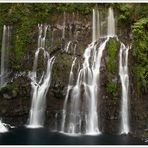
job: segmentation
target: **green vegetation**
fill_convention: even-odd
[[[118,14],[118,23],[121,23],[126,24],[126,25],[131,23],[131,14],[133,6],[133,4],[124,4],[120,3],[118,4],[114,4],[113,7],[117,10]]]
[[[132,46],[131,53],[133,57],[133,64],[131,67],[131,69],[133,74],[134,84],[135,89],[136,87],[137,96],[140,97],[142,93],[147,93],[148,91],[148,47],[147,49],[148,41],[148,5],[146,4],[138,4],[134,3],[128,4],[123,4],[117,3],[119,4],[113,4],[113,6],[117,12],[118,26],[123,29],[124,28],[128,30],[128,34],[130,34],[130,32],[132,32],[133,38],[133,42]]]
[[[117,83],[111,80],[115,77],[113,76],[116,76],[118,71],[118,66],[117,62],[118,56],[117,57],[118,53],[119,44],[116,40],[116,39],[113,38],[112,40],[111,38],[107,44],[107,48],[106,46],[107,52],[107,60],[106,64],[108,76],[108,80],[106,86],[106,91],[109,95],[114,101],[115,104],[116,100],[115,97],[117,91],[118,91],[117,87]]]
[[[113,82],[108,82],[106,88],[107,92],[113,95],[115,95],[115,94],[117,91],[117,85]]]
[[[117,63],[116,59],[117,53],[118,49],[117,51],[118,47],[118,44],[116,40],[117,39],[110,39],[110,40],[107,45],[107,55],[108,59],[107,64],[107,69],[110,73],[115,74],[117,70],[117,66],[119,66],[115,63]]]
[[[19,87],[15,84],[11,83],[8,83],[5,87],[1,88],[1,93],[13,92],[11,91],[15,90],[17,93],[19,91]]]
[[[144,91],[147,91],[148,93],[148,47],[147,49],[148,41],[148,18],[142,18],[135,23],[132,28],[133,30],[134,39],[133,44],[133,48],[132,52],[134,57],[135,62],[134,60],[133,72],[136,80],[137,85],[139,92],[140,90]]]
[[[106,91],[108,95],[113,102],[113,104],[116,104],[118,99],[117,95],[116,97],[118,91],[118,87],[117,83],[114,82],[110,80],[109,79],[108,84],[107,82],[105,89],[106,87]]]
[[[118,64],[117,60],[118,60],[119,43],[116,39],[112,38],[112,40],[111,38],[107,44],[106,48],[107,54],[106,66],[107,70],[107,79],[105,89],[107,94],[109,95],[115,105],[117,102],[117,97],[116,95],[118,91],[118,83],[113,80],[114,79],[115,79],[118,74]]]

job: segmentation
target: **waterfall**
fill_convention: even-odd
[[[96,16],[94,8],[93,11],[93,15],[92,19],[93,17],[92,24],[93,22],[92,27],[92,41],[96,41]]]
[[[120,50],[119,59],[120,57],[119,64],[119,72],[122,88],[122,96],[121,113],[121,133],[123,133],[128,134],[129,132],[129,121],[128,104],[128,92],[129,84],[128,67],[128,55],[129,47],[127,47],[122,43],[121,42]]]
[[[0,122],[0,133],[4,133],[8,131],[8,130],[5,125],[6,124],[2,123],[1,119]]]
[[[66,26],[65,22],[66,20],[65,11],[64,13],[63,25],[62,34],[62,39],[65,39],[65,24]]]
[[[85,59],[83,64],[82,75],[83,79],[82,83],[84,86],[86,100],[86,104],[88,104],[88,109],[87,114],[85,114],[86,129],[86,133],[89,134],[96,134],[100,133],[98,126],[98,115],[97,111],[98,97],[99,85],[100,71],[101,61],[104,49],[105,49],[106,45],[107,41],[108,43],[109,38],[108,38],[102,43],[101,43],[98,49],[98,51],[96,51],[96,46],[93,42],[92,47],[86,49],[84,55],[84,59]],[[91,55],[90,57],[91,50],[90,52],[91,49],[93,52],[93,56],[92,54],[93,60],[92,65],[89,64],[90,59]]]
[[[66,46],[64,50],[66,52],[68,52],[71,44],[72,44],[72,41],[69,41]]]
[[[44,33],[43,30],[43,26],[41,25],[39,25],[39,32],[38,43],[38,47],[35,53],[34,65],[33,66],[33,71],[29,73],[29,76],[31,80],[32,94],[32,101],[30,113],[29,119],[29,123],[28,127],[35,128],[42,127],[44,123],[45,104],[46,102],[46,95],[48,91],[48,89],[50,85],[51,74],[52,68],[54,61],[55,58],[53,57],[50,58],[49,54],[48,53],[45,48],[45,43],[47,27],[49,26],[44,26]],[[47,64],[46,71],[43,71],[41,76],[38,80],[37,74],[38,58],[40,51],[43,51],[44,59],[44,61],[47,61]],[[43,33],[43,38],[42,36]]]
[[[9,58],[8,60],[9,56],[9,50],[10,34],[10,27],[5,25],[4,24],[3,31],[2,43],[1,54],[1,60],[0,75],[0,88],[4,87],[7,83],[7,79],[9,72],[8,68],[8,64]]]
[[[10,26],[8,26],[4,25],[3,28],[2,44],[1,51],[1,59],[0,74],[0,88],[4,87],[6,86],[9,72],[8,66],[9,60],[9,56],[10,40]],[[3,133],[8,131],[8,130],[4,123],[0,120],[0,133]]]
[[[80,134],[82,133],[90,135],[99,134],[100,132],[98,126],[99,123],[98,118],[97,108],[98,100],[98,93],[99,89],[98,84],[100,76],[100,72],[101,60],[103,52],[109,39],[109,38],[110,37],[106,38],[104,42],[102,42],[97,50],[96,42],[91,42],[93,43],[89,44],[85,51],[83,55],[84,61],[82,67],[79,71],[76,83],[74,86],[72,82],[73,78],[73,68],[75,64],[75,58],[72,64],[71,70],[70,72],[69,83],[66,96],[65,98],[63,110],[62,123],[61,131],[64,132],[72,134]],[[83,123],[84,125],[81,124]]]
[[[99,39],[100,35],[100,24],[99,11],[97,9],[93,9],[93,15],[92,20],[93,18],[92,23],[92,41],[95,41]]]
[[[62,122],[61,131],[62,131],[66,130],[64,129],[65,127],[64,128],[65,125],[66,115],[67,103],[70,91],[71,90],[73,86],[73,82],[74,78],[73,79],[74,74],[73,73],[73,69],[75,65],[77,57],[76,59],[75,57],[72,63],[71,70],[70,71],[69,82],[66,95],[63,107],[62,118]]]
[[[107,30],[107,34],[110,36],[115,36],[115,20],[113,10],[114,9],[110,8],[108,10],[108,21],[107,21],[108,23],[107,27],[108,25]]]
[[[115,23],[114,18],[113,11],[110,7],[109,10],[108,25],[108,32],[107,37],[100,43],[96,42],[98,41],[100,37],[100,30],[99,11],[95,9],[93,9],[92,32],[92,43],[88,45],[88,46],[85,50],[83,56],[84,61],[83,64],[78,73],[77,79],[75,85],[72,84],[70,80],[71,80],[73,76],[73,72],[72,71],[75,64],[75,58],[73,61],[70,73],[68,88],[63,107],[62,120],[61,131],[65,133],[72,134],[84,134],[93,135],[101,133],[99,129],[99,123],[98,106],[99,96],[98,96],[100,89],[99,81],[100,77],[100,73],[101,61],[104,49],[105,49],[106,45],[110,38],[115,36]],[[69,48],[69,46],[68,45],[66,50],[67,52]]]
[[[100,28],[100,19],[99,10],[97,10],[97,29],[96,38],[99,39],[100,35],[100,31],[101,33]]]

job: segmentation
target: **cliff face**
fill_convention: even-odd
[[[91,23],[88,18],[88,16],[82,18],[82,16],[76,16],[79,19],[73,20],[72,14],[67,14],[67,19],[65,29],[65,37],[66,38],[62,39],[63,26],[63,15],[53,16],[57,19],[56,23],[52,22],[48,28],[46,42],[46,50],[48,50],[51,56],[55,56],[56,58],[53,66],[51,80],[51,85],[47,94],[46,113],[46,126],[48,127],[49,125],[53,127],[55,123],[55,117],[56,113],[61,113],[63,106],[63,102],[65,98],[69,77],[70,70],[72,62],[74,56],[76,56],[81,63],[82,59],[83,52],[87,45],[91,40]],[[10,61],[9,65],[12,72],[9,77],[9,81],[6,87],[2,88],[0,92],[1,103],[0,104],[1,108],[0,115],[2,118],[3,122],[16,126],[20,126],[26,124],[29,116],[29,112],[31,105],[31,87],[30,80],[28,76],[28,72],[32,70],[35,53],[37,47],[38,31],[37,23],[34,31],[32,32],[33,36],[32,43],[27,45],[26,49],[24,50],[23,55],[20,59],[21,60],[14,63],[14,52],[10,52]],[[43,69],[42,60],[42,55],[40,55],[38,68],[41,70]],[[69,41],[72,41],[68,52],[65,52]],[[74,47],[76,44],[75,53],[74,52]]]
[[[52,128],[59,128],[64,99],[66,94],[70,70],[72,62],[72,58],[75,56],[80,60],[78,60],[81,64],[83,60],[83,54],[84,50],[91,41],[91,27],[90,16],[79,16],[77,20],[73,20],[70,16],[66,24],[65,40],[61,40],[62,33],[62,29],[63,17],[56,16],[60,22],[51,24],[52,32],[47,33],[47,41],[49,53],[56,56],[55,62],[53,68],[51,79],[51,85],[48,92],[47,96],[46,111],[46,117],[45,126]],[[16,126],[21,126],[26,124],[28,119],[31,102],[31,89],[30,80],[28,77],[28,71],[32,70],[34,55],[36,47],[37,33],[37,26],[33,32],[34,36],[32,41],[32,45],[28,45],[20,62],[20,65],[14,65],[14,62],[10,64],[10,69],[12,69],[12,72],[10,76],[10,80],[5,88],[2,88],[0,92],[0,116],[3,122]],[[100,82],[100,93],[98,98],[99,118],[101,131],[104,132],[116,134],[119,133],[120,128],[121,116],[121,84],[118,72],[119,62],[119,43],[115,39],[111,39],[106,48],[103,54],[102,60]],[[136,89],[135,84],[136,84],[132,68],[134,61],[132,54],[133,47],[129,52],[129,62],[128,64],[129,68],[130,86],[129,95],[129,99],[130,127],[130,131],[134,134],[140,136],[146,136],[147,132],[145,130],[148,124],[148,103],[146,100],[148,96],[148,92],[140,92],[140,96]],[[63,51],[64,47],[66,48],[66,46],[71,39],[74,43],[67,53]],[[77,45],[76,52],[74,55],[73,47],[77,39]],[[17,73],[17,66],[23,67]],[[13,53],[12,51],[10,59],[14,59]],[[78,63],[75,68],[78,69]],[[54,39],[52,41],[51,35]],[[77,33],[77,37],[75,37]]]

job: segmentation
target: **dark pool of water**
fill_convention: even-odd
[[[147,144],[142,141],[138,139],[123,135],[121,136],[115,135],[103,134],[95,136],[70,136],[62,134],[57,132],[53,132],[49,131],[50,130],[46,128],[34,129],[29,129],[22,127],[20,128],[16,128],[12,130],[8,131],[10,132],[0,134],[0,144],[3,145],[142,145]]]

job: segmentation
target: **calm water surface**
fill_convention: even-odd
[[[22,127],[17,128],[13,129],[6,133],[1,133],[0,136],[0,144],[3,145],[142,145],[147,144],[142,141],[138,139],[123,135],[121,136],[115,135],[103,134],[95,136],[70,136],[60,133],[56,132],[52,132],[48,129],[47,128],[33,129],[29,129]]]

